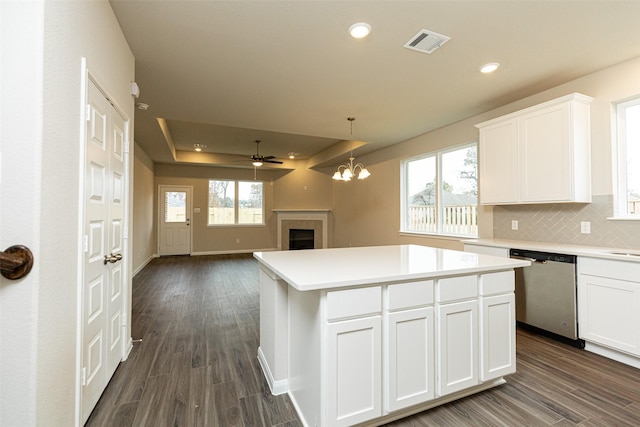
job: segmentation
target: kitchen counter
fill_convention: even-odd
[[[640,262],[640,250],[622,249],[618,248],[598,247],[553,243],[530,241],[499,239],[469,239],[467,240],[462,240],[462,243],[509,249],[524,249],[544,252],[548,252],[605,259]]]
[[[531,265],[528,261],[414,245],[385,246],[253,253],[260,266],[260,344],[257,358],[273,394],[288,393],[304,425],[323,426],[380,425],[504,383],[504,376],[515,372],[515,321],[514,268]]]
[[[399,245],[368,247],[291,251],[257,252],[253,255],[260,263],[297,290],[303,291],[412,280],[476,273],[491,270],[510,269],[525,266],[522,261],[416,245]]]

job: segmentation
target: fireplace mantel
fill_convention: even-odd
[[[318,221],[321,225],[321,233],[322,239],[319,248],[328,248],[328,217],[331,209],[273,209],[272,212],[275,212],[277,216],[277,246],[278,250],[283,250],[283,231],[289,232],[287,230],[283,230],[283,221],[286,221],[288,225],[293,221],[298,221],[302,222],[311,221]]]

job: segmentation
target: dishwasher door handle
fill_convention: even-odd
[[[515,259],[523,260],[532,262],[533,263],[545,264],[548,262],[545,260],[539,260],[534,258],[528,257],[519,256],[515,255],[511,255],[510,258]]]

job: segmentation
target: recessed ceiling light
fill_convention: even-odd
[[[143,111],[148,110],[149,106],[148,104],[140,102],[141,103],[137,103],[136,106],[138,109]]]
[[[203,144],[194,144],[194,149],[196,152],[200,152],[204,149],[207,148],[207,145]]]
[[[492,62],[494,63],[488,63],[482,66],[480,69],[481,72],[486,74],[489,73],[493,72],[499,68],[500,64],[498,63]]]
[[[367,36],[368,36],[371,31],[371,26],[367,23],[363,22],[359,22],[354,24],[349,27],[349,32],[352,37],[357,38],[363,38]]]

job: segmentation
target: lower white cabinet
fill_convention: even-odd
[[[388,313],[388,356],[387,367],[388,371],[387,408],[389,412],[401,409],[430,400],[435,397],[434,389],[435,385],[434,372],[434,307],[426,307],[417,309]]]
[[[442,396],[477,385],[479,381],[478,366],[478,300],[472,300],[440,305],[437,306],[437,314],[439,323],[437,334],[437,360],[439,379],[437,383],[438,396]]]
[[[513,271],[448,277],[438,279],[322,291],[299,291],[289,288],[289,360],[288,383],[289,393],[306,425],[323,427],[355,425],[428,405],[440,397],[459,392],[511,372],[515,365],[515,335],[513,291]]]
[[[481,348],[480,355],[480,381],[486,381],[504,376],[515,372],[516,368],[515,303],[515,296],[513,292],[506,294],[481,298],[480,313]]]
[[[595,343],[640,357],[640,282],[583,274],[579,274],[579,336],[586,341]]]
[[[381,316],[370,317],[327,324],[327,370],[326,383],[327,413],[330,426],[348,426],[382,416],[382,355],[381,341],[382,337]]]

